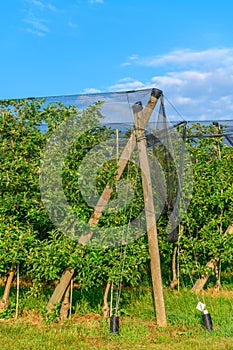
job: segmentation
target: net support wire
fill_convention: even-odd
[[[113,313],[113,300],[114,288],[114,284],[115,283],[111,282],[111,290],[110,311],[110,332],[115,334],[119,334],[119,315],[118,315],[120,299],[122,290],[122,283],[124,271],[127,249],[125,248],[123,253],[123,244],[121,243],[120,247],[120,268],[118,277],[118,281],[116,293],[116,298],[115,309]],[[126,235],[125,234],[125,230],[123,230],[121,240],[121,242],[126,242],[127,245],[128,241],[128,237],[129,227],[132,216],[132,209],[131,207],[129,221],[127,226]],[[118,129],[116,129],[116,160],[118,161],[119,155],[119,151],[118,140],[119,142],[118,133]],[[127,181],[126,198],[126,203],[129,193],[129,181]],[[127,180],[129,176],[129,166],[127,169]],[[126,207],[124,209],[126,212]],[[117,185],[116,183],[116,187],[117,189]]]

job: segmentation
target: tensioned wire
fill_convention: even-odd
[[[123,243],[122,245],[123,239],[126,243],[126,245],[128,244],[128,240],[129,230],[130,225],[132,216],[132,205],[130,208],[130,212],[129,219],[126,232],[123,231],[122,236],[121,242],[120,263],[120,269],[118,277],[118,281],[117,293],[115,309],[115,316],[117,316],[119,308],[120,299],[122,290],[122,286],[123,276],[125,266],[125,262],[127,253],[127,248],[125,248],[123,253]],[[128,164],[127,169],[127,178],[126,176],[127,182],[126,199],[126,203],[128,202],[129,188],[129,180],[128,182],[129,176],[130,167]],[[131,108],[128,93],[127,96],[128,105],[132,119],[133,119],[133,113]],[[138,165],[136,168],[136,178],[138,177],[139,169]],[[124,210],[125,216],[126,214],[126,207],[125,205]],[[126,236],[124,236],[124,233],[126,233]]]

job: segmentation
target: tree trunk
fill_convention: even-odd
[[[214,293],[218,293],[220,291],[221,285],[221,276],[220,278],[221,272],[221,261],[219,261],[219,267],[217,264],[215,270],[215,274],[217,279],[216,283],[214,287]]]
[[[172,280],[170,284],[170,288],[173,289],[178,285],[177,270],[176,262],[178,247],[176,244],[174,247],[174,250],[172,260],[172,276],[173,276]]]
[[[104,298],[104,305],[102,310],[103,312],[104,317],[108,317],[109,315],[110,307],[109,309],[108,300],[108,296],[111,285],[111,282],[108,282],[105,289]]]
[[[199,293],[204,287],[210,275],[210,273],[208,272],[206,273],[198,279],[192,289],[194,291],[197,293]],[[207,268],[211,268],[212,270],[216,271],[217,265],[220,259],[212,258],[206,265]],[[228,227],[224,234],[224,236],[225,236],[230,233],[233,233],[233,221]]]
[[[7,278],[7,279],[3,296],[0,302],[0,310],[7,309],[9,305],[9,297],[12,281],[13,281],[14,273],[13,267],[12,266],[9,272],[9,274]]]
[[[179,254],[179,249],[178,251],[179,246],[179,242],[182,235],[184,231],[184,226],[180,224],[179,227],[178,240],[178,244],[174,246],[172,261],[172,280],[170,284],[170,288],[173,289],[177,286],[179,291],[179,265],[178,261],[179,257],[179,255],[177,259],[177,254]]]
[[[62,303],[60,311],[60,317],[61,321],[63,321],[67,319],[68,317],[70,305],[70,296],[71,286],[70,283],[66,290],[63,302]]]

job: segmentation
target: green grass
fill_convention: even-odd
[[[120,335],[110,334],[109,321],[100,316],[102,305],[103,291],[94,291],[82,293],[78,290],[74,290],[74,297],[73,301],[76,312],[74,312],[71,319],[63,323],[59,322],[46,325],[40,315],[48,299],[48,291],[37,298],[28,295],[25,289],[20,292],[20,311],[18,320],[13,318],[0,321],[0,349],[14,350],[45,349],[49,350],[76,349],[127,349],[192,350],[210,350],[220,349],[233,350],[233,291],[220,292],[217,296],[207,292],[200,300],[205,302],[213,320],[214,330],[210,333],[205,330],[200,312],[196,310],[197,300],[195,295],[186,290],[180,292],[165,291],[165,300],[168,324],[167,329],[159,329],[156,325],[152,297],[150,288],[143,288],[136,290],[123,289],[120,305]],[[15,300],[15,291],[13,289],[10,300]],[[15,312],[12,308],[12,317]]]

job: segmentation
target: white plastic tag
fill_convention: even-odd
[[[206,305],[200,302],[198,302],[196,309],[202,312],[204,312],[204,311],[206,307]]]

